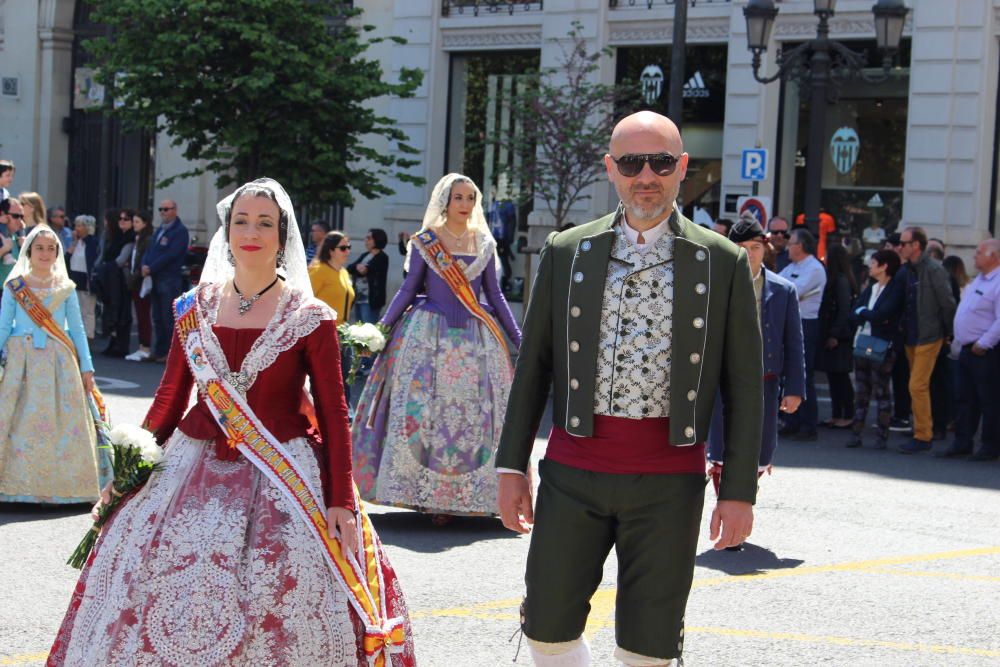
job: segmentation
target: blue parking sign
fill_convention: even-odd
[[[741,172],[741,179],[749,181],[758,181],[766,179],[767,175],[767,149],[745,149],[742,151]]]

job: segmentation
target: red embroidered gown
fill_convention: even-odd
[[[175,333],[163,378],[147,417],[147,425],[166,446],[164,468],[113,515],[83,571],[49,658],[48,665],[290,665],[367,665],[360,642],[364,628],[322,556],[321,546],[288,507],[278,489],[239,453],[229,449],[202,399],[183,417],[194,383]],[[205,345],[209,363],[221,374],[237,368],[240,375],[229,380],[245,387],[248,404],[322,492],[327,506],[353,506],[349,425],[341,377],[339,349],[332,312],[320,302],[286,290],[273,320],[264,331],[210,326],[219,345]],[[391,565],[382,558],[388,618],[407,617],[404,598]],[[215,320],[219,291],[215,285],[199,288],[199,301],[206,320]],[[392,656],[392,667],[414,665],[411,628],[407,620],[405,650]],[[301,389],[309,377],[319,433],[310,429]]]

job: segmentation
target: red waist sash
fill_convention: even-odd
[[[669,444],[670,418],[631,419],[594,414],[593,433],[591,437],[576,436],[555,425],[550,433],[546,458],[561,464],[589,471],[622,474],[704,474],[706,470],[706,454],[704,442],[692,446],[676,447]]]

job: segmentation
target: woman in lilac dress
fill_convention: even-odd
[[[451,173],[436,184],[421,229],[410,241],[406,262],[407,278],[380,321],[393,330],[385,350],[376,360],[358,403],[353,429],[355,478],[363,498],[372,502],[412,508],[437,515],[439,524],[446,515],[495,515],[497,478],[493,465],[513,374],[507,337],[516,350],[522,334],[498,286],[496,244],[487,227],[479,189],[465,176]]]

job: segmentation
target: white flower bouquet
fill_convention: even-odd
[[[144,485],[152,473],[161,467],[164,454],[151,432],[131,424],[119,424],[107,433],[108,444],[101,444],[102,448],[110,449],[112,454],[113,481],[110,486],[110,497],[100,504],[97,518],[91,528],[74,551],[67,563],[74,568],[81,569],[86,562],[104,525],[119,505],[123,497]]]
[[[380,324],[362,323],[358,322],[353,324],[345,323],[337,327],[341,345],[350,347],[354,353],[346,382],[349,386],[354,383],[362,358],[381,352],[385,347],[390,329]]]

